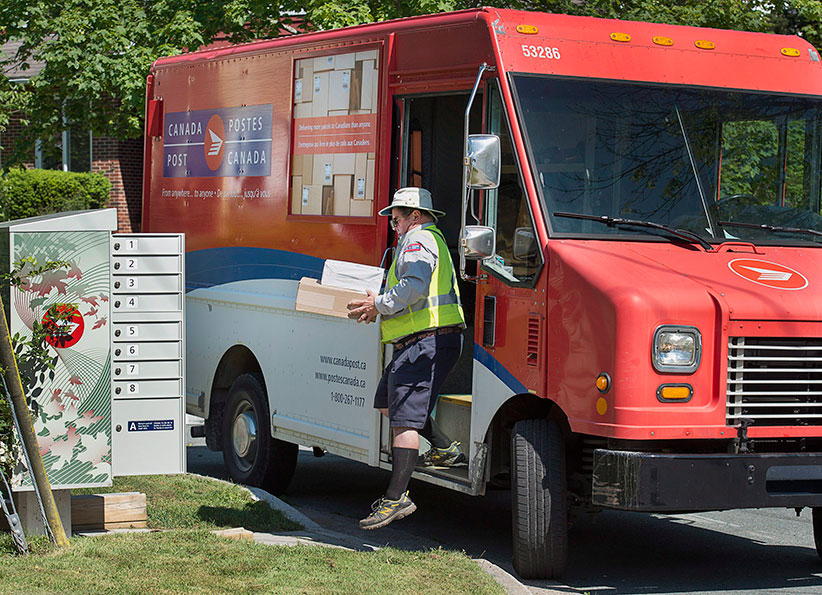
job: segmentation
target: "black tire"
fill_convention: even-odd
[[[271,438],[268,401],[262,378],[259,374],[243,374],[235,379],[230,389],[222,420],[222,446],[224,462],[232,479],[238,483],[262,488],[275,495],[282,494],[287,488],[293,476],[297,461],[298,445]]]
[[[513,566],[523,579],[558,578],[566,568],[568,544],[567,495],[564,444],[562,434],[556,422],[548,419],[532,419],[517,422],[513,428],[511,449],[512,463],[511,484],[512,488]]]
[[[813,534],[817,554],[822,561],[822,508],[812,508]]]

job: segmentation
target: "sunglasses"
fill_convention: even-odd
[[[401,220],[407,218],[407,216],[400,216],[402,217],[392,218],[390,220],[391,229],[396,230]]]

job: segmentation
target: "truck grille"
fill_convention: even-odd
[[[754,426],[773,426],[822,425],[822,339],[794,338],[771,338],[731,337],[729,341],[727,391],[727,425],[738,425],[740,418],[751,419]]]

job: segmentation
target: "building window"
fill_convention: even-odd
[[[42,169],[60,169],[64,171],[81,172],[90,172],[92,164],[92,134],[90,130],[78,127],[73,127],[64,131],[56,142],[49,144],[42,140],[38,140],[35,145],[35,168]]]

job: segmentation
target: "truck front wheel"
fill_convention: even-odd
[[[243,374],[235,379],[230,389],[227,403],[223,413],[222,444],[224,462],[232,479],[237,483],[260,487],[275,495],[283,493],[288,486],[294,474],[299,446],[272,438],[270,430],[268,401],[262,378],[259,374]]]
[[[822,559],[822,508],[812,508],[812,517],[813,533],[815,545],[818,556]]]
[[[567,499],[564,442],[561,431],[555,421],[547,419],[532,419],[516,422],[512,433],[512,492],[513,534],[513,566],[522,578],[557,578],[563,573],[566,565],[568,545],[567,530]]]

